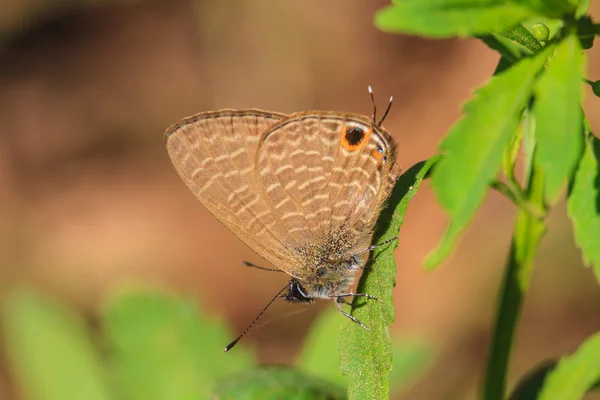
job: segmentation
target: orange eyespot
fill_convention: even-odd
[[[348,151],[354,152],[363,148],[368,141],[368,139],[372,133],[372,129],[369,129],[366,131],[360,127],[356,126],[346,126],[342,129],[340,141],[342,147]]]

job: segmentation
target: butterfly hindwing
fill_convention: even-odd
[[[262,188],[274,212],[297,243],[307,246],[315,242],[331,240],[341,230],[354,232],[352,236],[361,240],[357,247],[367,241],[379,211],[389,192],[390,171],[395,163],[395,147],[391,138],[384,130],[374,127],[371,120],[363,116],[330,112],[308,112],[293,114],[270,128],[260,140],[256,161],[256,173],[260,180]]]
[[[289,270],[289,250],[285,247],[290,241],[290,236],[272,212],[270,206],[265,200],[255,174],[254,161],[260,136],[270,127],[287,117],[283,114],[250,109],[248,110],[225,110],[197,114],[179,121],[166,130],[165,137],[168,153],[178,173],[189,188],[208,210],[213,214],[230,230],[256,252],[275,265],[285,270]]]

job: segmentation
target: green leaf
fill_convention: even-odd
[[[338,341],[344,319],[334,307],[323,312],[312,326],[296,364],[298,369],[311,375],[332,381],[343,387],[348,387],[348,378],[339,373],[339,356]],[[396,394],[410,386],[426,368],[430,365],[433,358],[433,352],[430,346],[422,341],[398,337],[392,339],[392,353],[393,357],[392,366],[389,376],[392,389]]]
[[[564,26],[565,22],[561,19],[554,19],[537,16],[523,22],[523,26],[527,29],[533,34],[536,26],[541,24],[549,29],[549,38],[544,42],[547,43],[553,39],[561,30]]]
[[[389,390],[389,373],[392,363],[392,347],[389,335],[388,326],[394,321],[394,310],[392,300],[392,290],[395,285],[395,276],[396,272],[393,251],[397,246],[397,242],[393,242],[388,246],[383,246],[374,250],[358,285],[358,292],[371,294],[377,297],[378,301],[371,300],[367,301],[361,297],[354,297],[352,314],[369,327],[370,331],[366,331],[350,320],[344,322],[340,339],[340,371],[349,378],[348,399],[374,399],[387,398]],[[417,163],[398,179],[386,207],[380,215],[373,238],[373,243],[378,243],[397,236],[409,202],[415,194],[428,171],[439,160],[439,156],[434,156],[425,162]]]
[[[593,265],[596,278],[600,282],[600,238],[600,140],[589,134],[584,147],[584,152],[570,187],[567,204],[569,216],[572,220],[575,240],[582,252],[584,263],[588,265]]]
[[[157,399],[195,399],[208,398],[216,379],[225,375],[245,369],[254,364],[252,357],[240,346],[224,356],[222,349],[229,336],[227,330],[219,322],[200,313],[191,302],[149,290],[136,290],[115,295],[107,304],[104,315],[104,324],[117,382],[124,398],[152,400]]]
[[[500,53],[502,57],[499,62],[494,75],[498,75],[505,70],[525,57],[532,55],[532,52],[518,43],[497,34],[492,34],[488,35],[482,36],[479,39],[483,41],[488,47]]]
[[[591,0],[580,0],[579,3],[575,16],[578,18],[582,17],[587,11],[589,7],[590,1]]]
[[[398,1],[376,13],[375,20],[376,26],[385,31],[423,35],[440,38],[457,36],[462,37],[504,32],[535,14],[531,8],[515,3],[500,1],[465,0],[461,1],[423,0],[407,0],[405,1]]]
[[[209,399],[216,400],[278,400],[282,399],[299,400],[342,400],[346,398],[344,388],[325,380],[283,367],[265,367],[248,371],[228,377],[219,381],[213,395]]]
[[[542,47],[540,43],[530,31],[526,28],[523,25],[519,24],[509,31],[502,32],[501,35],[519,44],[528,49],[531,53],[536,53],[542,49]]]
[[[537,13],[548,18],[561,18],[566,16],[575,12],[580,0],[512,0],[517,3],[529,7]]]
[[[537,400],[577,400],[581,399],[600,377],[600,333],[597,333],[590,337],[579,347],[575,353],[570,356],[562,358],[554,370],[548,374],[540,394]]]
[[[339,373],[339,354],[338,343],[342,325],[344,319],[335,308],[331,308],[320,315],[313,325],[309,333],[297,362],[298,369],[317,377],[325,378],[342,386],[347,387],[347,378]]]
[[[432,179],[432,187],[443,208],[450,214],[451,220],[441,244],[425,261],[426,267],[431,268],[437,265],[448,255],[461,231],[465,228],[484,199],[490,184],[495,178],[501,166],[504,152],[520,122],[522,111],[530,99],[534,81],[547,58],[550,50],[545,50],[532,58],[525,59],[504,72],[491,78],[489,83],[477,91],[477,96],[463,107],[465,116],[453,127],[439,147],[446,155],[434,169]]]
[[[392,368],[389,375],[390,376],[391,390],[396,394],[403,392],[411,386],[432,364],[434,356],[434,352],[430,345],[418,340],[397,337],[392,339],[392,353],[393,357]]]
[[[22,391],[28,400],[106,400],[111,399],[104,380],[103,368],[97,352],[92,343],[90,333],[80,318],[63,305],[40,294],[25,290],[20,290],[9,295],[4,307],[3,324],[4,332],[10,363]]]
[[[534,163],[545,173],[545,197],[551,203],[556,201],[566,183],[570,179],[580,157],[583,143],[582,127],[581,92],[581,73],[584,60],[577,36],[571,35],[560,43],[550,64],[534,87],[535,101],[533,108],[533,113],[536,123],[536,140],[537,144]]]
[[[550,360],[539,365],[534,369],[526,374],[520,381],[508,400],[526,400],[537,399],[538,395],[542,388],[548,374],[552,371],[556,364],[556,361]]]

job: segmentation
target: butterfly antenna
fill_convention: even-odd
[[[224,352],[225,353],[232,349],[238,342],[242,337],[246,335],[248,331],[252,328],[264,313],[269,307],[288,287],[288,282],[271,300],[262,310],[250,325],[233,341],[225,347]]]
[[[373,108],[373,112],[372,119],[374,125],[376,122],[376,105],[373,93],[372,88],[369,84],[368,89],[372,102]]]
[[[393,99],[393,96],[391,96],[389,102],[389,103],[385,112],[383,116],[377,125],[378,127],[382,127],[381,126],[383,122],[387,116],[391,108]]]
[[[279,269],[269,268],[262,267],[252,263],[248,261],[242,261],[242,264],[248,267],[250,267],[266,271],[275,272],[285,272]]]

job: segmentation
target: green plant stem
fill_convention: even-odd
[[[501,291],[497,315],[489,355],[484,386],[483,399],[488,400],[501,400],[505,399],[506,379],[516,325],[521,311],[523,297],[529,286],[535,254],[541,240],[546,230],[546,226],[544,220],[532,214],[528,208],[518,208],[511,248]],[[537,207],[544,209],[543,177],[541,172],[534,168],[530,177],[527,194],[528,200]]]
[[[507,184],[501,181],[496,181],[492,182],[491,187],[506,197],[516,205],[519,205],[522,200],[518,193],[517,193]]]

